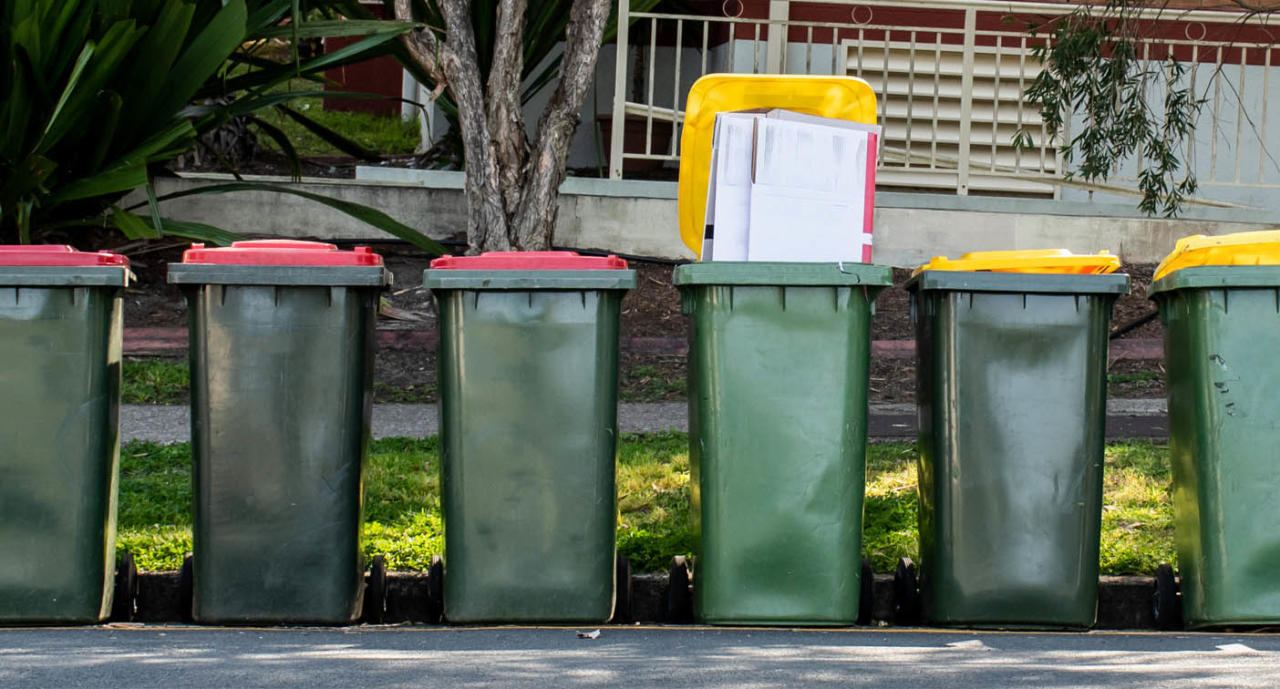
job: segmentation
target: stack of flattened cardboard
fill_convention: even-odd
[[[702,260],[726,261],[870,262],[878,126],[809,115],[778,109],[718,113],[715,121]]]

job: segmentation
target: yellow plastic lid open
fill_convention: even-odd
[[[1158,280],[1171,272],[1190,267],[1232,265],[1241,266],[1264,265],[1280,265],[1280,230],[1264,230],[1213,236],[1195,235],[1182,238],[1177,241],[1173,252],[1166,256],[1156,269],[1152,280]]]
[[[1106,251],[1095,254],[1074,254],[1064,249],[1049,249],[1045,250],[1017,250],[969,252],[954,260],[941,256],[934,258],[914,271],[913,275],[928,270],[1060,274],[1106,274],[1117,270],[1121,266],[1119,258]]]
[[[688,93],[681,139],[681,153],[678,189],[678,217],[680,234],[685,244],[700,256],[705,226],[705,215],[715,118],[717,113],[760,108],[780,108],[817,116],[875,124],[877,109],[875,92],[863,79],[845,76],[742,74],[709,74],[697,80]]]

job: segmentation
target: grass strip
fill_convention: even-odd
[[[323,109],[321,98],[300,98],[290,102],[290,106],[323,125],[366,148],[385,155],[414,153],[420,138],[417,118],[406,121],[399,117],[362,112],[352,112]],[[298,123],[273,109],[258,113],[264,120],[285,132],[300,157],[346,155]],[[278,151],[280,145],[269,137],[263,135],[259,140],[263,146]]]
[[[693,552],[693,535],[689,520],[688,434],[669,432],[652,434],[623,434],[619,441],[617,470],[619,551],[630,558],[635,572],[665,570],[673,555]],[[439,447],[437,437],[422,439],[392,438],[373,441],[365,476],[364,546],[365,557],[386,554],[389,567],[396,570],[425,570],[432,555],[443,552],[438,475]],[[1100,569],[1106,574],[1151,574],[1160,562],[1175,563],[1168,449],[1146,441],[1111,444],[1107,447]],[[123,447],[118,546],[133,553],[141,568],[148,570],[176,569],[191,546],[190,445],[133,442]],[[863,549],[877,571],[890,572],[899,557],[917,557],[916,514],[916,451],[914,443],[876,443],[868,446]]]
[[[155,405],[186,404],[189,400],[189,369],[186,359],[140,358],[123,360],[123,369],[122,402],[128,404],[151,404]]]

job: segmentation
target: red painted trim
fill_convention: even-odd
[[[868,143],[866,173],[866,183],[864,203],[863,233],[868,234],[872,233],[874,217],[875,181],[878,145],[878,137],[875,133],[868,135]],[[863,244],[863,262],[872,263],[872,246],[868,244]]]
[[[877,6],[873,1],[855,6],[812,2],[794,2],[789,10],[792,21],[846,23],[848,28],[813,28],[812,41],[817,45],[861,40],[873,42],[894,41],[909,42],[913,31],[918,44],[961,45],[964,39],[956,33],[964,26],[964,11],[956,9],[928,9]],[[1160,42],[1193,39],[1249,45],[1244,54],[1250,65],[1266,65],[1264,50],[1252,46],[1261,44],[1280,49],[1280,32],[1255,23],[1247,24],[1235,23],[1207,24],[1171,19],[1145,22],[1139,32]],[[977,31],[1021,32],[1034,25],[1043,36],[1051,33],[1055,15],[1018,12],[983,11],[977,14]],[[725,17],[724,8],[736,10],[740,0],[704,1],[690,2],[690,13],[700,16]],[[733,25],[732,34],[737,40],[752,40],[758,38],[762,43],[767,37],[766,26],[748,23]],[[735,15],[745,19],[768,19],[768,0],[741,0],[742,13]],[[1171,51],[1182,62],[1191,62],[1192,47],[1155,44],[1150,54],[1152,59],[1164,59]],[[720,46],[728,40],[731,27],[718,22],[710,27],[709,46]],[[674,22],[659,22],[657,45],[674,45]],[[1222,50],[1222,64],[1241,64],[1242,50],[1238,46]],[[808,27],[790,27],[787,40],[792,43],[805,43],[809,38]],[[1217,49],[1200,50],[1196,58],[1201,64],[1218,62]],[[701,29],[685,24],[685,45],[691,48],[690,37],[695,35],[700,46]],[[1000,45],[1011,50],[1021,46],[1020,38],[1000,37]],[[997,36],[979,36],[976,44],[986,47],[996,46]],[[869,25],[910,28],[894,29],[860,29],[854,24],[856,11],[856,21]],[[633,29],[633,33],[648,35],[647,22],[641,21]],[[1032,46],[1041,40],[1027,35],[1027,46]],[[1275,56],[1271,63],[1280,65],[1280,56]],[[1170,10],[1170,16],[1177,16],[1178,10]]]

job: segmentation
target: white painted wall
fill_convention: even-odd
[[[1214,64],[1198,64],[1194,70],[1197,95],[1206,100],[1194,133],[1194,146],[1189,151],[1200,186],[1199,196],[1273,211],[1280,221],[1280,190],[1259,185],[1280,185],[1280,101],[1265,108],[1263,95],[1269,90],[1280,95],[1280,71],[1262,66],[1223,66],[1216,89],[1212,77],[1217,68]],[[1113,202],[1126,198],[1112,194],[1064,188],[1062,195],[1063,200]],[[1138,169],[1134,160],[1120,168],[1118,178],[1136,178]],[[1162,103],[1166,93],[1162,83],[1151,89],[1150,103]],[[1072,122],[1073,131],[1080,131],[1084,119],[1077,117]],[[1190,83],[1190,69],[1185,83]],[[1216,103],[1217,123],[1214,127]]]

